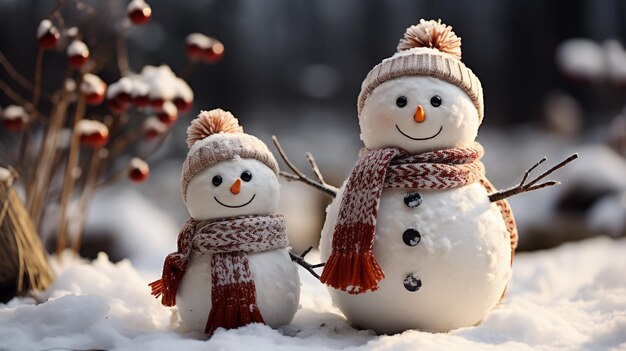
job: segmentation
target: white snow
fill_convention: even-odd
[[[626,51],[622,45],[620,41],[612,39],[613,40],[608,40],[603,43],[604,50],[605,50],[607,69],[608,78],[612,80],[617,83],[626,81]]]
[[[593,80],[596,79],[608,79],[616,83],[623,83],[626,79],[626,51],[619,40],[609,39],[600,44],[589,39],[579,38],[566,40],[559,45],[556,51],[556,60],[561,69],[566,73],[576,77]]]
[[[15,120],[20,119],[24,121],[28,120],[28,115],[25,110],[22,106],[12,105],[8,105],[2,112],[2,117],[7,120]]]
[[[55,264],[58,277],[54,285],[40,297],[46,302],[36,306],[31,298],[15,299],[0,308],[0,350],[74,349],[145,350],[339,350],[574,350],[624,350],[626,346],[626,274],[626,239],[617,241],[604,238],[597,238],[583,242],[565,245],[554,250],[518,255],[514,267],[514,274],[504,302],[488,315],[481,325],[439,334],[415,331],[389,336],[376,336],[371,332],[352,329],[332,305],[326,289],[307,273],[301,270],[302,290],[301,307],[291,325],[275,330],[263,325],[253,325],[230,331],[220,330],[207,342],[202,334],[177,332],[175,309],[164,308],[149,293],[148,283],[157,277],[157,269],[137,272],[127,260],[114,264],[103,254],[90,263],[65,257],[62,265]]]
[[[2,167],[0,167],[0,181],[5,182],[11,178],[12,176],[12,174],[10,170],[6,168]]]
[[[193,45],[197,46],[202,49],[206,49],[210,47],[213,43],[213,39],[203,34],[199,33],[191,33],[186,37],[185,41],[187,45]]]
[[[83,42],[79,40],[75,40],[68,46],[67,51],[67,55],[71,57],[72,56],[78,56],[87,57],[89,54],[89,50],[86,44]]]
[[[557,63],[563,71],[571,75],[587,79],[594,79],[602,77],[605,73],[605,67],[604,54],[600,45],[589,39],[578,38],[566,40],[557,47],[556,56]]]
[[[108,135],[108,129],[106,125],[99,121],[93,120],[86,120],[86,119],[78,122],[75,127],[75,130],[78,135],[91,135],[97,133],[101,135]]]
[[[176,117],[178,114],[178,110],[175,105],[175,104],[170,101],[165,101],[162,107],[162,113],[166,114],[167,116]]]
[[[161,134],[167,131],[168,127],[163,123],[156,117],[152,116],[145,119],[142,125],[142,128],[144,132],[151,131],[153,131],[159,134]]]
[[[142,10],[147,7],[149,7],[149,5],[143,0],[133,0],[128,4],[127,9],[127,13],[129,13],[129,14],[136,10]]]
[[[118,94],[123,93],[131,94],[134,86],[134,80],[128,77],[123,77],[116,82],[111,84],[107,92],[107,99],[111,99],[115,98]]]
[[[141,73],[127,76],[110,85],[107,94],[107,99],[113,99],[120,93],[132,94],[132,96],[143,96],[148,95],[150,99],[162,99],[166,101],[170,101],[177,97],[183,98],[187,102],[193,101],[193,92],[185,80],[177,77],[168,65],[152,66],[148,65],[144,66]]]
[[[91,94],[104,95],[106,88],[106,84],[97,76],[90,73],[83,75],[81,86],[81,92],[84,94]]]
[[[147,162],[142,159],[137,157],[133,157],[130,161],[130,168],[133,169],[138,169],[142,171],[142,173],[148,173],[149,171],[149,166]]]
[[[47,19],[45,19],[40,22],[40,23],[37,30],[37,37],[40,38],[51,30],[52,27],[53,29],[53,25],[51,21]]]

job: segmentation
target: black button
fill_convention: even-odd
[[[403,282],[405,289],[411,292],[415,292],[417,291],[421,288],[422,284],[421,280],[416,277],[412,274],[408,274],[405,278]]]
[[[407,229],[403,234],[402,238],[404,243],[408,246],[415,246],[419,243],[421,239],[421,235],[417,230],[413,229]]]
[[[418,206],[422,203],[422,199],[421,195],[417,192],[410,192],[405,195],[404,200],[405,205],[409,207],[410,208],[414,208]]]

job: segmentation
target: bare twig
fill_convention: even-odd
[[[323,267],[326,263],[322,263],[313,265],[305,261],[305,256],[311,251],[312,247],[310,247],[304,251],[300,256],[298,256],[290,252],[290,256],[292,260],[301,266],[305,269],[312,275],[319,280],[320,276],[314,271],[314,268],[318,268]]]
[[[34,87],[32,83],[16,70],[4,54],[0,50],[0,65],[3,66],[9,75],[14,80],[27,91],[32,92]]]
[[[130,68],[127,50],[127,46],[126,42],[125,33],[126,31],[124,30],[117,35],[117,63],[120,74],[122,77],[127,76],[130,72]]]
[[[91,159],[88,170],[87,177],[80,196],[77,210],[78,224],[76,232],[73,236],[73,240],[71,246],[74,253],[78,256],[82,240],[83,233],[86,217],[87,207],[94,194],[96,189],[94,186],[98,177],[101,158],[100,152],[101,148],[97,148],[93,150]]]
[[[15,102],[17,104],[23,106],[27,109],[29,108],[30,104],[30,102],[25,99],[12,89],[7,83],[2,80],[0,80],[0,90],[5,93],[5,95]]]
[[[313,157],[309,152],[306,156],[309,161],[318,180],[316,181],[307,176],[295,166],[287,156],[284,150],[281,146],[276,136],[272,136],[272,140],[285,164],[291,169],[292,173],[281,171],[280,174],[288,180],[300,181],[321,191],[331,197],[335,198],[338,191],[337,188],[325,182]]]
[[[56,252],[60,261],[62,258],[62,253],[67,245],[67,238],[68,224],[67,212],[74,187],[75,177],[75,170],[79,160],[80,144],[80,136],[76,128],[79,121],[83,118],[85,110],[85,97],[81,95],[77,103],[74,119],[72,125],[72,133],[69,154],[67,161],[63,182],[60,209],[59,223],[57,233],[57,239]]]
[[[515,195],[540,189],[560,184],[558,181],[550,181],[539,184],[537,183],[555,171],[563,167],[579,157],[578,154],[574,154],[540,175],[528,183],[525,183],[530,173],[541,164],[547,160],[546,156],[526,171],[521,181],[517,186],[488,195],[491,202],[496,202],[511,197]]]
[[[36,59],[35,66],[35,73],[33,90],[33,94],[32,101],[33,109],[36,110],[38,105],[41,92],[42,70],[43,56],[45,51],[43,48],[39,48]]]

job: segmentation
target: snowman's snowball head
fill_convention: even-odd
[[[441,79],[424,76],[406,76],[384,82],[375,88],[367,99],[359,116],[362,140],[366,148],[375,149],[394,147],[403,149],[411,153],[415,153],[457,147],[465,147],[471,145],[476,137],[480,122],[478,110],[470,97],[460,88]]]
[[[278,175],[278,165],[274,157],[266,145],[259,139],[252,135],[244,133],[236,118],[229,112],[219,109],[208,111],[202,111],[191,123],[187,131],[188,136],[187,143],[190,149],[183,165],[181,177],[181,194],[187,203],[188,186],[192,179],[206,169],[221,162],[232,160],[236,158],[257,160],[275,174]]]
[[[279,190],[279,184],[276,174],[268,167],[258,160],[235,156],[233,159],[222,161],[208,167],[194,176],[189,183],[187,190],[187,199],[186,204],[191,217],[196,220],[204,220],[246,215],[264,215],[278,212]]]

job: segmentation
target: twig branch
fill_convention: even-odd
[[[488,195],[491,202],[496,202],[511,197],[515,195],[540,189],[560,184],[558,181],[548,181],[537,185],[537,183],[555,171],[563,167],[579,157],[578,154],[574,154],[543,173],[528,183],[525,182],[528,178],[529,174],[541,164],[547,160],[546,156],[543,158],[526,171],[521,181],[517,186]]]
[[[304,251],[300,256],[298,256],[290,252],[290,256],[292,260],[301,266],[305,269],[316,278],[317,278],[319,281],[320,277],[314,270],[314,268],[318,268],[322,267],[326,264],[322,263],[313,265],[305,261],[305,256],[311,251],[312,247],[310,247]]]
[[[21,96],[8,85],[5,81],[1,80],[0,81],[0,90],[5,93],[5,95],[15,102],[17,104],[23,106],[28,110],[30,107],[30,102],[25,99]]]
[[[276,136],[272,136],[272,140],[281,157],[287,166],[291,169],[292,173],[280,171],[280,174],[288,180],[300,181],[321,191],[333,198],[336,197],[338,190],[337,188],[325,182],[311,153],[307,153],[306,156],[318,180],[316,181],[307,176],[295,166],[287,156],[284,150],[281,146]]]
[[[33,91],[33,83],[32,83],[16,70],[3,53],[0,50],[0,65],[3,66],[11,78],[12,78],[23,88],[28,91]]]
[[[126,30],[125,28],[120,30],[121,32],[117,34],[116,43],[117,41],[117,46],[116,50],[117,56],[117,64],[119,72],[122,77],[127,76],[130,72],[130,68],[128,56],[127,45],[125,36]]]
[[[43,61],[43,56],[45,51],[43,48],[39,48],[36,59],[35,66],[35,73],[33,90],[33,94],[32,101],[33,109],[36,110],[38,105],[41,92],[42,71]]]

